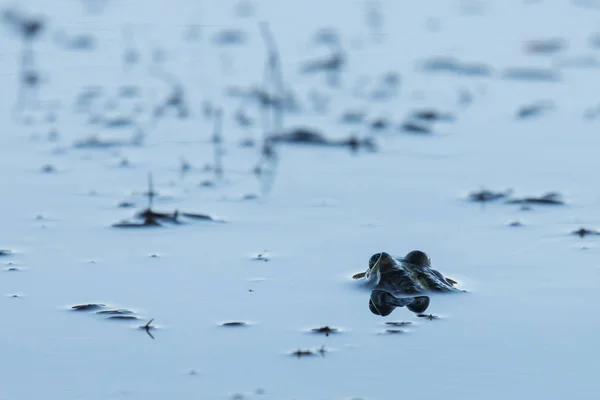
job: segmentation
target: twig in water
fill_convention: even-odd
[[[152,174],[150,171],[148,174],[148,192],[147,190],[146,195],[148,198],[148,210],[152,210],[153,200],[155,196],[156,198],[157,194],[158,193],[154,191]]]
[[[270,30],[268,23],[263,22],[259,25],[263,39],[267,48],[267,58],[263,78],[264,93],[268,96],[268,88],[273,85],[276,94],[271,96],[272,101],[266,102],[261,102],[261,107],[263,127],[263,142],[258,162],[254,169],[256,175],[261,186],[261,191],[263,195],[267,194],[272,188],[274,181],[277,164],[277,160],[274,142],[271,140],[271,136],[282,132],[284,125],[285,90],[283,80],[283,76],[279,54],[274,38]],[[272,126],[269,116],[269,107],[273,109],[272,122]]]
[[[143,329],[144,329],[149,336],[153,339],[155,339],[153,335],[151,334],[150,330],[154,328],[151,324],[154,320],[155,319],[152,319],[145,324],[146,325],[139,327]]]
[[[284,90],[283,76],[279,54],[274,38],[270,30],[268,23],[262,22],[260,25],[261,34],[267,48],[268,55],[265,67],[263,84],[266,91],[269,81],[274,85],[276,93],[276,101],[273,102],[273,116],[274,128],[276,132],[280,132],[283,128],[284,108],[284,99],[285,95]]]
[[[215,123],[213,140],[214,156],[214,171],[216,180],[221,180],[223,177],[223,166],[222,155],[223,151],[222,146],[222,111],[220,108],[215,111]]]
[[[36,99],[36,92],[40,82],[38,72],[34,65],[33,40],[38,37],[44,28],[44,21],[40,18],[35,18],[24,16],[13,10],[6,10],[2,16],[5,21],[12,25],[16,28],[23,41],[23,48],[21,54],[21,58],[19,75],[20,75],[18,99],[14,107],[15,116],[29,104],[30,106]],[[28,101],[30,95],[34,98]]]

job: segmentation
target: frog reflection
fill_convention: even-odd
[[[415,313],[423,313],[428,307],[430,303],[430,298],[427,296],[403,297],[396,297],[392,294],[384,290],[377,289],[372,291],[369,301],[369,308],[373,314],[384,316],[391,314],[395,308],[405,306],[411,311]]]

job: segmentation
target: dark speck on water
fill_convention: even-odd
[[[133,314],[133,311],[125,309],[115,309],[113,310],[105,310],[97,311],[97,314],[118,315],[122,315]]]
[[[432,314],[418,314],[417,317],[424,318],[426,318],[430,320],[437,319],[440,317]]]
[[[112,225],[112,227],[121,228],[137,228],[154,227],[158,227],[162,226],[162,225],[155,221],[147,221],[143,223],[130,222],[126,221],[123,221]]]
[[[435,121],[451,121],[455,118],[450,114],[445,114],[441,112],[434,109],[424,109],[422,110],[417,110],[412,113],[412,118],[421,120],[434,122]]]
[[[71,308],[76,311],[90,311],[99,309],[106,306],[103,304],[99,304],[92,303],[88,304],[84,304],[72,306]]]
[[[400,334],[405,332],[404,330],[400,329],[387,329],[385,332],[389,334]]]
[[[8,256],[12,254],[11,250],[5,249],[0,249],[0,257],[4,256]]]
[[[550,69],[536,68],[517,67],[513,68],[508,68],[504,70],[503,75],[504,79],[518,80],[529,81],[538,81],[555,82],[560,80],[560,75],[555,71]]]
[[[600,235],[600,231],[587,229],[582,227],[582,228],[572,232],[571,234],[576,235],[582,238],[586,236],[593,235]]]
[[[45,165],[41,168],[41,172],[44,173],[51,173],[56,172],[56,168],[52,165],[48,164],[46,165]]]
[[[394,321],[390,321],[385,323],[387,325],[396,327],[410,325],[413,323],[411,322],[406,322],[402,321],[398,322]]]
[[[370,123],[371,128],[375,130],[382,130],[386,129],[390,126],[390,122],[387,119],[383,118],[379,118],[374,120]]]
[[[341,123],[351,124],[357,124],[362,122],[365,117],[365,113],[363,111],[357,110],[348,110],[350,111],[346,111],[340,118]]]
[[[420,67],[425,71],[430,72],[443,72],[466,76],[478,76],[482,77],[491,76],[493,72],[492,68],[484,64],[464,62],[452,57],[436,57],[425,60]]]
[[[215,44],[220,45],[242,45],[245,41],[245,35],[243,31],[234,29],[224,30],[214,35],[213,40]]]
[[[530,205],[528,204],[549,205],[563,205],[566,203],[562,199],[560,194],[555,192],[550,192],[545,194],[538,197],[527,197],[508,200],[507,203],[512,204],[525,204]]]
[[[135,320],[139,319],[139,318],[133,315],[112,315],[107,318],[107,319],[116,320]]]
[[[502,192],[496,192],[488,190],[483,189],[483,190],[472,192],[468,195],[470,200],[476,202],[489,202],[508,197],[512,193],[512,189],[508,189]]]
[[[260,261],[268,262],[269,261],[269,257],[268,254],[264,253],[259,253],[261,254],[257,254],[254,258],[253,256],[253,260]]]
[[[540,115],[545,111],[553,107],[552,103],[548,101],[544,101],[536,103],[533,104],[525,105],[519,108],[516,113],[516,117],[520,119],[524,119],[529,118]]]
[[[203,214],[191,213],[182,212],[181,215],[185,217],[193,219],[206,220],[214,220],[214,218],[208,215]]]
[[[306,356],[313,356],[317,354],[322,355],[320,356],[325,357],[325,354],[329,351],[324,347],[326,346],[322,346],[322,347],[316,350],[306,349],[298,349],[290,354],[294,355],[299,358]]]
[[[233,321],[235,322],[226,322],[221,324],[221,326],[226,327],[237,327],[246,326],[247,324],[248,323],[237,321]]]
[[[299,349],[291,353],[293,355],[299,358],[307,356],[314,356],[315,354],[315,352],[311,350],[307,349]]]
[[[325,334],[325,336],[329,336],[330,334],[337,333],[338,331],[338,329],[334,328],[330,328],[329,326],[325,326],[320,328],[315,328],[311,329],[311,332],[321,334]]]
[[[400,131],[401,130],[408,133],[421,134],[430,134],[432,133],[431,129],[427,126],[419,124],[412,122],[406,122],[400,127]]]
[[[130,126],[134,124],[133,120],[127,117],[120,117],[104,121],[106,128],[117,128],[126,127]]]

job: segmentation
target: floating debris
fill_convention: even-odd
[[[420,134],[431,134],[432,132],[430,128],[430,127],[420,124],[412,122],[405,122],[400,126],[400,130],[407,133]]]
[[[189,115],[189,107],[186,98],[186,94],[184,86],[179,82],[177,78],[167,73],[161,72],[162,73],[155,75],[170,86],[170,92],[164,99],[154,106],[153,114],[155,121],[161,118],[169,110],[173,110],[179,119],[186,119]]]
[[[430,321],[435,319],[439,319],[439,316],[431,314],[427,315],[428,314],[418,314],[417,317],[424,318],[426,318],[430,320]]]
[[[600,49],[600,33],[593,33],[588,40],[588,42],[590,46],[595,48]]]
[[[113,309],[111,310],[101,310],[96,312],[97,314],[114,315],[126,315],[133,314],[133,311],[126,309]]]
[[[478,202],[488,202],[497,200],[508,197],[512,194],[512,189],[507,189],[502,192],[496,192],[484,189],[476,192],[471,192],[468,197],[471,201]]]
[[[526,197],[518,199],[512,199],[507,201],[508,204],[518,204],[529,205],[533,204],[544,205],[564,205],[565,203],[562,199],[561,195],[556,192],[550,192],[538,197]]]
[[[552,109],[554,106],[552,102],[548,101],[541,101],[534,104],[525,105],[519,108],[516,113],[516,117],[519,119],[524,119],[533,117],[537,116],[548,110]]]
[[[247,326],[247,323],[245,322],[238,321],[235,321],[231,322],[226,322],[221,324],[221,326],[226,327],[238,327]]]
[[[321,334],[325,334],[326,338],[327,337],[331,334],[333,334],[339,332],[338,329],[334,328],[330,328],[329,326],[325,326],[320,328],[315,328],[311,329],[311,332]]]
[[[337,45],[340,39],[337,31],[335,28],[328,27],[322,28],[317,31],[314,35],[312,41],[317,44],[330,45]]]
[[[582,54],[584,55],[578,55],[566,57],[563,57],[555,61],[555,67],[562,68],[598,68],[600,65],[598,58],[594,55]]]
[[[178,219],[179,215],[178,211],[171,213],[156,212],[149,208],[147,208],[135,214],[135,217],[142,219],[145,221],[149,220],[166,222],[179,223]]]
[[[307,356],[314,356],[315,354],[315,352],[311,350],[308,349],[306,350],[299,349],[291,353],[293,355],[298,357],[299,358]]]
[[[531,40],[525,42],[525,52],[529,54],[542,55],[554,54],[563,50],[566,48],[566,43],[563,39],[559,38],[548,38],[550,39]]]
[[[140,319],[136,316],[132,315],[112,315],[107,318],[107,319],[112,320],[135,320]]]
[[[102,139],[95,135],[86,138],[81,140],[75,141],[73,144],[73,148],[80,149],[106,149],[122,147],[140,147],[143,143],[144,135],[140,132],[133,135],[131,139],[127,140],[115,139]]]
[[[106,307],[106,305],[104,304],[91,303],[87,304],[83,304],[73,306],[70,308],[76,311],[91,311]]]
[[[482,63],[469,63],[460,61],[452,57],[435,57],[424,61],[421,65],[421,69],[427,72],[441,72],[478,77],[490,77],[493,73],[492,68]]]
[[[43,166],[42,165],[41,172],[44,173],[52,173],[56,172],[56,168],[52,165],[51,164],[47,164]]]
[[[128,117],[115,117],[117,118],[110,119],[106,119],[104,122],[105,127],[110,129],[115,128],[120,128],[129,127],[133,125],[135,125],[135,121],[132,119]]]
[[[224,30],[217,33],[213,36],[213,42],[218,45],[240,45],[245,43],[246,37],[245,33],[243,31],[235,29],[230,29],[228,30]]]
[[[290,353],[290,354],[295,356],[299,358],[309,356],[313,356],[317,354],[320,354],[323,358],[327,352],[327,351],[323,345],[322,347],[316,350],[308,349],[298,349]]]
[[[82,90],[78,95],[75,102],[76,107],[76,111],[81,112],[89,111],[89,109],[93,102],[102,95],[102,87],[91,87],[87,87]]]
[[[181,212],[180,214],[181,216],[193,219],[203,220],[207,220],[219,222],[223,222],[225,221],[219,220],[211,216],[203,214],[189,213],[185,212]]]
[[[143,222],[136,222],[122,221],[118,223],[113,224],[112,227],[121,228],[140,228],[153,227],[151,228],[158,227],[162,227],[163,225],[158,222],[154,219],[149,217],[150,218],[146,218]]]
[[[153,188],[152,179],[151,175],[148,176],[148,191],[145,193],[148,198],[148,206],[143,210],[135,214],[135,218],[142,219],[142,222],[133,222],[125,220],[112,225],[113,227],[122,228],[135,228],[156,227],[160,227],[164,226],[159,222],[165,222],[175,224],[180,224],[184,222],[180,220],[180,217],[196,220],[208,220],[216,222],[226,222],[204,214],[192,213],[175,211],[171,213],[159,212],[152,211],[152,206],[153,200],[157,195]]]
[[[504,79],[518,80],[531,81],[538,81],[555,82],[560,80],[560,76],[558,72],[550,69],[535,68],[521,67],[515,67],[513,68],[508,68],[504,70],[503,75]]]
[[[267,251],[265,251],[265,252],[257,254],[257,255],[252,257],[253,260],[257,261],[261,261],[268,262],[270,259],[270,257]]]
[[[423,110],[419,110],[411,112],[410,118],[431,122],[440,122],[444,121],[447,122],[454,121],[454,116],[450,114],[446,114],[433,109],[425,109]]]
[[[522,227],[523,225],[520,221],[516,220],[518,221],[514,221],[508,224],[509,227]]]
[[[596,235],[600,235],[600,231],[587,229],[582,227],[581,228],[575,231],[571,232],[571,234],[576,235],[582,238],[586,237],[584,236]]]
[[[345,58],[342,53],[336,52],[327,57],[320,59],[311,61],[306,63],[300,70],[305,73],[326,72],[337,72],[342,69],[345,62]]]
[[[153,339],[155,339],[151,332],[150,331],[156,328],[150,324],[154,321],[154,319],[150,319],[145,325],[139,327],[139,329],[143,329],[148,335],[150,337]]]
[[[405,333],[405,331],[401,329],[387,329],[386,328],[385,333],[390,334],[398,334]]]
[[[132,85],[125,85],[120,88],[118,94],[120,97],[129,98],[135,97],[139,96],[141,91],[140,87]]]
[[[328,351],[328,349],[327,351],[324,344],[322,347],[317,350],[317,354],[318,352],[323,358],[325,355]]]
[[[368,150],[375,150],[375,145],[371,138],[358,139],[356,136],[351,136],[345,139],[329,139],[315,129],[301,127],[291,129],[289,132],[280,134],[272,135],[268,140],[273,143],[282,143],[326,146],[347,146],[354,150],[360,147],[363,147]]]
[[[383,117],[373,120],[370,124],[370,128],[374,130],[384,130],[388,128],[391,124],[389,120]]]
[[[380,79],[378,86],[372,91],[368,97],[372,100],[386,100],[395,96],[397,93],[401,78],[399,74],[395,72],[391,71],[384,74]]]
[[[339,118],[341,123],[350,124],[357,124],[361,123],[364,119],[366,115],[365,111],[359,110],[349,110],[342,114],[343,115]]]
[[[397,327],[403,326],[412,325],[412,322],[408,322],[402,321],[398,322],[394,321],[390,321],[385,323],[387,325]]]
[[[56,40],[66,49],[82,51],[85,50],[92,50],[96,44],[95,37],[91,35],[86,34],[76,35],[70,35],[63,31],[59,31],[56,35]]]

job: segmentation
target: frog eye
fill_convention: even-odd
[[[381,254],[383,253],[375,253],[369,260],[369,269],[372,269],[377,263],[381,257]]]

